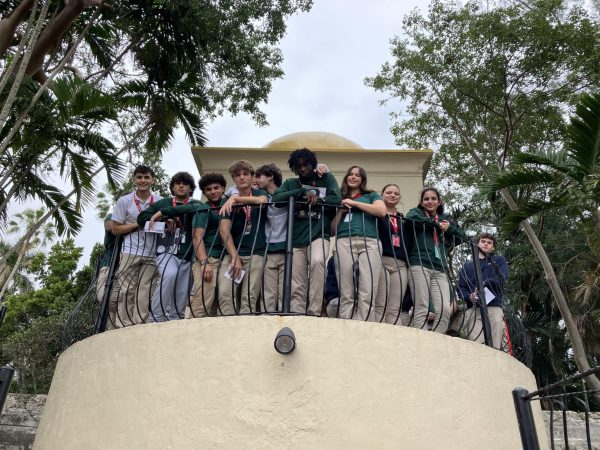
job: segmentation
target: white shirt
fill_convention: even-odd
[[[138,198],[134,191],[118,199],[112,217],[112,221],[122,224],[128,224],[137,223],[137,218],[140,212],[146,209],[152,204],[163,197],[150,191],[150,196],[144,201]],[[156,251],[155,246],[155,235],[146,234],[143,230],[137,230],[123,236],[122,253],[131,254],[139,256],[155,256]]]

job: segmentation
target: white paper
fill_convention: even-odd
[[[484,287],[485,298],[486,300],[486,305],[488,304],[495,299],[495,295],[486,287]]]
[[[302,185],[302,188],[306,190],[313,190],[318,192],[318,195],[320,199],[325,198],[326,194],[326,188],[324,187],[318,187],[306,185]]]
[[[153,233],[160,234],[164,233],[165,229],[165,222],[154,222],[152,227],[150,230],[150,221],[149,221],[145,223],[144,231],[148,233]]]
[[[351,222],[352,220],[352,213],[347,213],[343,221],[346,222]]]
[[[230,279],[231,281],[232,277],[233,267],[234,266],[230,265],[224,274],[225,278]],[[240,284],[246,272],[242,269],[240,273],[236,279],[234,280],[236,284]]]

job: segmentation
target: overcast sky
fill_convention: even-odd
[[[268,104],[263,108],[269,122],[268,126],[260,128],[246,115],[220,117],[205,127],[209,146],[238,146],[259,147],[276,138],[290,133],[304,131],[324,131],[339,134],[366,148],[396,148],[390,129],[389,107],[379,106],[380,95],[364,85],[364,78],[376,74],[384,62],[390,59],[390,39],[401,33],[402,17],[416,7],[427,8],[427,2],[411,0],[315,0],[312,11],[289,18],[287,33],[280,45],[284,58],[284,77],[274,82]],[[164,166],[168,174],[187,169],[198,179],[198,170],[190,170],[195,164],[183,132],[179,131],[164,157]],[[77,244],[84,247],[86,256],[95,243],[102,241],[103,229],[94,210],[87,210],[84,217],[84,228],[76,238]],[[81,262],[87,264],[87,255]]]

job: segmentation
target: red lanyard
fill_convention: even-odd
[[[355,194],[350,198],[354,200],[355,199],[360,197],[361,195],[362,197],[362,192],[361,194],[360,192]]]
[[[438,244],[438,239],[437,230],[434,226],[433,233],[433,240],[435,245],[437,246]],[[437,213],[436,212],[435,218],[435,222],[437,223],[439,222],[439,218]],[[425,211],[426,216],[429,217],[431,216]]]
[[[246,214],[246,217],[247,223],[251,223],[251,216],[252,210],[251,206],[244,206],[243,209]],[[250,191],[250,193],[249,197],[252,197],[253,195],[252,191]]]
[[[142,212],[142,210],[140,202],[135,193],[133,195],[134,202],[139,212]],[[153,197],[154,196],[150,195],[150,205],[154,204],[153,203]]]
[[[179,228],[183,228],[183,226],[181,220],[179,216],[176,216],[175,221],[176,219],[176,227]],[[176,207],[177,204],[176,197],[173,197],[172,200],[172,206],[175,207]],[[190,198],[188,197],[182,202],[181,203],[185,205],[186,204],[189,202]]]
[[[172,202],[173,207],[175,207],[177,203],[175,197],[173,197]],[[187,204],[189,201],[189,196],[185,201],[184,201],[180,203]]]
[[[390,224],[392,228],[393,232],[393,234],[397,235],[399,230],[398,219],[396,216],[390,216]]]

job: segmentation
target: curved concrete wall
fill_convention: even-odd
[[[464,340],[397,326],[323,318],[265,316],[208,318],[138,326],[99,334],[74,345],[61,356],[36,438],[36,449],[90,449],[307,448],[500,449],[518,449],[521,445],[510,391],[519,385],[534,391],[535,383],[532,373],[517,361],[503,353]],[[296,334],[297,349],[287,357],[274,352],[273,337],[282,326],[290,326]],[[547,448],[541,412],[535,411],[542,448]]]

